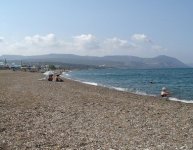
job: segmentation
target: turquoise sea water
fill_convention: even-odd
[[[152,95],[159,96],[162,87],[166,87],[171,93],[171,99],[174,100],[179,100],[193,102],[193,68],[188,68],[186,69],[100,69],[86,70],[67,72],[69,73],[64,75],[67,76],[72,79],[81,81],[82,82],[95,85],[99,85],[117,89],[120,90],[127,91],[139,94],[146,95]]]

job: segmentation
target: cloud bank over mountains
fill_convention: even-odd
[[[0,42],[1,44],[4,40],[4,37],[0,37]]]
[[[101,56],[110,55],[124,55],[149,56],[162,54],[166,49],[159,45],[154,42],[151,38],[144,34],[134,34],[127,39],[123,39],[116,37],[101,39],[91,34],[83,34],[71,37],[67,40],[58,38],[55,34],[51,33],[46,35],[42,35],[36,34],[38,35],[28,36],[24,37],[21,41],[11,42],[5,39],[4,37],[0,37],[0,55],[6,54],[17,55],[38,55],[52,53],[60,53],[69,54],[86,55]]]
[[[147,35],[141,34],[134,34],[133,36],[132,34],[132,38],[131,36],[132,40],[140,42],[143,42],[152,43],[151,39],[146,36]]]

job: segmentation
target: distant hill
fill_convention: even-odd
[[[193,68],[193,63],[190,63],[186,65],[190,66],[189,67]]]
[[[24,62],[58,62],[72,64],[90,65],[97,66],[113,67],[130,68],[142,69],[149,68],[185,68],[189,67],[182,62],[175,58],[163,55],[152,58],[143,58],[132,56],[118,56],[120,55],[110,56],[99,57],[91,56],[82,56],[70,54],[49,54],[47,55],[28,56],[14,55],[4,55],[0,57],[0,59],[6,58],[8,60],[17,61],[21,60]]]

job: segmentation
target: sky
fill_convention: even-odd
[[[0,55],[38,55],[54,53],[71,54],[95,56],[116,55],[129,55],[143,57],[147,58],[151,57],[155,57],[159,55],[165,55],[177,58],[185,63],[193,63],[193,18],[193,0],[0,0]]]

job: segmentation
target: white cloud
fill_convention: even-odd
[[[144,34],[133,34],[131,37],[132,41],[139,47],[139,49],[146,51],[163,51],[167,50],[167,49],[161,46],[154,42],[151,41],[153,40],[146,35]]]
[[[87,42],[92,41],[96,39],[96,37],[91,34],[87,34],[86,36],[86,34],[82,34],[82,35],[75,36],[74,39],[80,42]]]
[[[4,37],[0,37],[0,43],[4,42]]]
[[[104,45],[108,45],[106,46],[112,49],[117,49],[118,48],[127,46],[127,43],[129,43],[125,40],[117,39],[119,38],[115,37],[111,39],[107,39],[104,43],[106,44]]]
[[[20,41],[14,42],[5,42],[7,43],[0,47],[0,54],[11,54],[28,55],[35,55],[51,53],[61,53],[65,52],[63,50],[65,47],[65,43],[63,43],[63,41],[58,40],[54,34],[51,33],[44,36],[40,35],[28,36],[24,37],[24,39]]]
[[[122,39],[117,37],[109,38],[103,39],[105,40],[97,39],[93,34],[83,34],[75,36],[70,39],[66,40],[62,39],[58,39],[55,34],[51,33],[46,35],[42,35],[26,36],[23,40],[15,42],[11,42],[6,40],[2,37],[0,37],[0,54],[8,54],[31,55],[38,55],[52,53],[60,53],[84,55],[93,55],[97,56],[112,55],[134,55],[141,56],[146,55],[148,56],[154,53],[160,53],[165,49],[157,44],[149,41],[151,41],[149,37],[143,34],[134,34],[131,40]]]
[[[152,43],[152,40],[149,38],[144,34],[135,34],[133,35],[132,35],[131,39],[134,41],[143,42]]]
[[[136,44],[136,48],[137,47],[133,53],[134,55],[142,57],[151,57],[166,53],[167,49],[161,46],[155,42],[154,41],[156,40],[153,40],[148,36],[144,34],[133,34],[131,37],[131,41]]]
[[[152,49],[158,51],[166,51],[167,49],[159,45],[152,45]]]
[[[100,48],[100,44],[97,40],[95,36],[91,34],[84,34],[80,35],[73,37],[73,41],[74,41],[73,45],[75,46],[75,49],[79,49],[80,50],[84,49],[85,51],[85,49],[88,50],[95,50]]]
[[[109,49],[118,50],[131,50],[136,48],[134,44],[130,44],[127,40],[123,40],[116,37],[113,38],[104,40],[106,41],[104,41],[105,48]]]
[[[32,36],[26,36],[24,39],[27,44],[41,46],[49,46],[54,45],[58,42],[55,41],[57,41],[55,35],[51,33],[49,34],[48,34],[45,36],[36,35]]]

